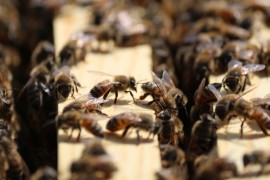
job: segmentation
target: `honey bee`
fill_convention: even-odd
[[[33,52],[31,58],[31,66],[34,67],[39,64],[43,61],[47,59],[47,58],[51,58],[53,59],[56,57],[54,56],[55,52],[54,45],[51,43],[47,41],[41,41],[36,47]]]
[[[109,155],[105,150],[100,141],[98,141],[94,140],[94,141],[87,144],[86,145],[85,149],[84,149],[80,158],[72,163],[70,168],[71,174],[72,172],[70,179],[74,180],[85,179],[98,179],[96,180],[108,179],[112,178],[114,172],[118,170],[116,166]]]
[[[175,115],[170,112],[170,110],[163,110],[156,115],[156,121],[160,128],[158,132],[158,137],[160,145],[169,144],[173,145],[174,146],[183,146],[184,133],[183,129],[183,125],[180,119]]]
[[[238,172],[236,164],[228,159],[215,157],[209,156],[211,157],[205,158],[201,158],[201,162],[197,163],[199,164],[197,168],[196,169],[193,179],[199,180],[201,179],[220,180],[236,177],[238,176]]]
[[[129,77],[122,75],[117,75],[113,77],[113,81],[111,81],[108,79],[102,81],[95,85],[90,91],[90,95],[94,97],[94,98],[98,98],[102,96],[105,100],[111,91],[115,93],[114,105],[115,104],[117,103],[118,93],[119,91],[123,91],[126,93],[130,93],[131,97],[132,97],[134,102],[135,102],[134,96],[132,92],[132,90],[136,92],[137,92],[136,81],[134,77]],[[94,72],[96,73],[100,73],[106,76],[108,76],[112,77],[111,75],[104,73],[98,72]]]
[[[57,172],[53,168],[49,166],[44,166],[46,167],[42,167],[37,170],[32,176],[31,174],[30,180],[41,180],[45,179],[50,180],[57,180]]]
[[[73,34],[72,34],[70,38],[66,44],[64,46],[59,53],[60,65],[63,66],[71,66],[81,61],[84,61],[87,54],[89,43],[95,38],[91,35],[88,35],[83,32],[78,32]]]
[[[257,106],[263,108],[270,116],[270,94],[266,94],[264,98],[254,98],[250,99],[254,106]]]
[[[142,84],[142,88],[145,92],[145,94],[141,96],[140,95],[140,100],[146,99],[145,98],[149,95],[153,96],[153,100],[148,103],[149,105],[155,102],[160,105],[163,109],[169,109],[173,111],[177,111],[182,108],[184,108],[184,110],[187,103],[187,98],[184,94],[180,89],[176,88],[172,80],[169,75],[166,71],[164,71],[161,79],[153,72],[152,71],[153,82],[149,82],[145,83]]]
[[[217,133],[216,135],[217,128],[215,120],[208,114],[205,114],[201,115],[200,120],[195,123],[192,128],[191,140],[188,147],[187,151],[187,155],[188,161],[189,161],[193,162],[197,157],[203,154],[208,154],[217,144]]]
[[[161,149],[161,164],[163,168],[169,168],[174,166],[178,166],[183,167],[186,165],[185,157],[185,153],[179,148],[168,144],[169,145],[164,145]]]
[[[249,64],[243,65],[243,63],[239,61],[235,60],[231,60],[228,65],[229,69],[226,75],[222,81],[223,86],[226,91],[229,92],[237,94],[240,92],[242,92],[245,90],[246,84],[251,84],[250,81],[248,74],[248,73],[260,71],[264,69],[265,67],[265,65],[261,64]]]
[[[98,124],[97,120],[97,116],[93,114],[86,114],[76,111],[68,111],[66,112],[61,114],[57,116],[58,128],[63,130],[66,131],[70,128],[71,128],[71,132],[69,136],[70,139],[72,136],[73,131],[76,129],[80,130],[79,131],[77,138],[77,141],[79,141],[81,133],[81,129],[82,127],[90,133],[91,133],[96,136],[101,138],[104,137],[103,131],[101,126]]]
[[[16,144],[11,140],[4,136],[0,139],[0,154],[4,153],[5,158],[4,161],[6,161],[8,166],[8,169],[6,173],[8,179],[20,179],[24,177],[28,177],[29,173],[29,171],[27,166],[21,157],[17,150]]]
[[[8,123],[3,119],[0,119],[0,140],[3,136],[10,137],[11,133],[11,130]]]
[[[63,66],[62,68],[57,70],[53,73],[54,79],[54,85],[56,92],[56,97],[59,103],[64,102],[68,97],[71,93],[71,95],[74,99],[74,91],[78,92],[78,87],[81,87],[80,83],[79,83],[74,75],[69,72],[69,68],[67,66]]]
[[[65,106],[63,109],[63,113],[70,111],[78,111],[84,113],[95,112],[99,114],[105,115],[105,114],[101,112],[101,104],[107,102],[107,100],[100,99],[96,98],[90,98],[92,99],[84,100],[78,99]]]
[[[140,140],[139,130],[149,131],[149,137],[151,134],[155,134],[154,135],[158,132],[159,128],[154,122],[152,117],[150,114],[142,113],[137,114],[132,112],[124,112],[126,113],[121,113],[113,117],[108,121],[106,125],[106,129],[112,132],[118,131],[120,130],[124,130],[122,134],[122,137],[124,137],[130,128],[136,128],[137,137],[137,141],[139,144]]]
[[[215,118],[217,118],[221,121],[221,125],[222,124],[226,122],[228,123],[230,119],[234,116],[239,116],[244,118],[244,119],[241,124],[241,137],[243,134],[243,127],[244,123],[247,119],[256,121],[257,124],[261,130],[265,135],[268,135],[267,129],[270,129],[270,117],[265,110],[259,107],[254,106],[253,103],[249,102],[242,98],[243,95],[249,92],[248,90],[244,93],[240,95],[234,94],[229,94],[222,97],[221,98],[220,92],[216,90],[214,86],[208,85],[208,87],[218,99],[215,109]]]
[[[206,84],[206,79],[204,78],[201,82],[198,89],[196,91],[194,95],[194,103],[195,103],[192,107],[190,113],[190,118],[193,124],[196,120],[200,119],[200,115],[207,113],[211,114],[213,110],[212,105],[213,102],[217,101],[216,97],[209,89],[207,85]],[[213,85],[219,92],[223,84],[220,83],[214,83],[210,84]]]

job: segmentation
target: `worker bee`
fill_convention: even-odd
[[[60,51],[59,53],[60,63],[61,66],[71,66],[81,61],[84,61],[87,54],[89,43],[96,38],[92,35],[86,34],[85,33],[80,31],[71,35],[70,39],[68,41]]]
[[[180,119],[175,115],[170,112],[170,110],[163,110],[156,115],[156,121],[160,128],[158,132],[158,137],[160,145],[169,144],[173,145],[174,146],[183,146],[184,133],[183,129],[183,125]]]
[[[101,118],[101,116],[98,116],[94,114],[87,114],[76,111],[68,111],[66,112],[61,114],[57,116],[58,127],[59,129],[63,129],[66,133],[68,129],[71,128],[71,134],[70,132],[69,138],[71,138],[74,130],[76,129],[80,130],[79,131],[77,138],[77,141],[79,141],[81,133],[81,129],[82,127],[90,133],[91,133],[96,136],[101,138],[104,136],[102,128],[98,123],[97,121],[98,117]]]
[[[74,91],[78,92],[78,87],[81,87],[80,83],[79,83],[74,75],[69,72],[69,68],[67,66],[63,66],[62,68],[57,70],[53,73],[54,79],[54,85],[56,93],[56,97],[59,103],[64,102],[68,97],[71,93],[71,95],[74,99]]]
[[[193,124],[196,120],[200,119],[200,115],[207,113],[211,114],[213,110],[212,105],[213,102],[217,101],[217,99],[215,95],[209,89],[207,85],[206,84],[206,79],[204,78],[201,82],[198,89],[196,91],[194,95],[194,103],[195,103],[192,107],[190,113],[190,118]],[[219,92],[223,84],[220,83],[211,83]]]
[[[200,120],[195,123],[192,128],[191,140],[188,147],[187,152],[187,157],[189,161],[193,161],[200,155],[204,154],[208,154],[217,144],[217,133],[216,135],[217,128],[215,120],[208,114],[205,114],[201,115]]]
[[[206,158],[200,158],[200,155],[199,157],[201,162],[197,162],[198,164],[198,166],[196,168],[195,174],[193,178],[197,180],[202,179],[221,180],[236,177],[238,176],[238,172],[236,164],[228,159],[225,158],[213,157],[211,155]]]
[[[126,93],[130,93],[131,97],[132,97],[134,102],[135,102],[134,96],[132,92],[132,90],[136,92],[137,92],[136,81],[134,77],[129,77],[122,75],[115,75],[117,76],[113,76],[113,82],[108,79],[102,81],[95,85],[90,91],[90,95],[94,97],[94,98],[98,98],[102,96],[105,100],[111,91],[115,93],[114,105],[115,104],[117,103],[118,93],[119,91],[123,91]],[[96,73],[100,73],[106,76],[108,76],[112,77],[112,75],[110,75],[105,73],[97,72],[93,72]]]
[[[255,174],[258,175],[263,174],[266,167],[270,162],[270,156],[269,152],[267,152],[260,150],[256,150],[250,153],[245,153],[243,156],[243,164],[245,168],[246,168],[251,165],[256,165],[256,164],[260,165],[260,170]]]
[[[20,155],[17,151],[17,148],[15,142],[8,138],[4,136],[0,139],[0,154],[4,153],[5,157],[4,161],[6,161],[8,166],[7,175],[8,179],[20,179],[24,177],[28,177],[29,173],[28,167],[27,166],[23,160]]]
[[[44,166],[46,167],[42,167],[37,170],[32,176],[31,174],[30,180],[40,180],[44,179],[51,180],[57,180],[57,172],[53,168],[49,166]]]
[[[11,130],[9,125],[8,122],[7,123],[4,119],[0,119],[0,140],[3,136],[10,137],[11,133]]]
[[[270,116],[270,94],[266,94],[264,98],[254,98],[250,99],[254,106],[257,106],[263,108]]]
[[[152,117],[150,114],[142,113],[137,114],[132,112],[124,112],[126,113],[121,113],[117,115],[116,115],[109,120],[106,125],[106,129],[112,132],[118,131],[120,130],[124,130],[122,134],[122,137],[124,137],[130,128],[136,128],[137,137],[137,141],[139,144],[140,140],[139,130],[149,131],[149,137],[151,134],[155,134],[154,135],[158,132],[159,128],[154,122]]]
[[[95,112],[102,115],[106,115],[105,114],[101,112],[101,104],[102,104],[108,101],[109,100],[105,100],[96,98],[83,99],[79,98],[79,99],[73,101],[69,104],[64,107],[63,109],[63,113],[70,111],[78,111],[83,113],[87,113],[91,112],[91,113]]]
[[[248,74],[248,73],[260,71],[264,69],[265,67],[265,65],[261,64],[249,64],[243,65],[243,63],[239,61],[235,60],[233,60],[228,63],[229,70],[226,75],[222,81],[223,86],[226,91],[229,92],[237,94],[237,93],[242,92],[245,90],[246,84],[251,84],[250,81]]]
[[[86,145],[85,149],[84,149],[80,158],[72,163],[70,168],[71,174],[72,172],[70,179],[74,180],[85,179],[108,179],[112,178],[114,172],[118,170],[111,158],[102,145],[100,141],[98,141],[94,140],[94,141],[87,144]]]
[[[148,104],[155,102],[160,105],[161,109],[169,109],[173,111],[177,114],[179,109],[184,108],[184,110],[187,103],[187,98],[184,94],[180,89],[176,88],[172,80],[169,75],[165,70],[162,75],[162,79],[161,79],[153,72],[152,71],[153,82],[149,82],[145,83],[142,84],[142,88],[145,92],[145,94],[141,96],[140,97],[141,100],[145,99],[149,94],[153,97],[153,101],[150,101]]]
[[[265,135],[268,135],[267,129],[270,129],[270,117],[265,110],[259,107],[254,106],[253,103],[249,102],[242,98],[243,95],[249,92],[249,91],[246,92],[240,95],[234,94],[229,94],[222,97],[221,98],[220,92],[216,90],[214,86],[208,85],[208,87],[218,99],[215,109],[215,117],[219,119],[221,122],[221,124],[228,122],[234,116],[239,116],[244,118],[244,119],[241,124],[241,137],[243,134],[243,127],[244,123],[247,119],[251,120],[255,120],[257,124],[261,130]]]
[[[31,58],[31,66],[34,67],[39,64],[43,61],[47,59],[48,58],[52,58],[54,61],[55,56],[55,52],[54,45],[51,43],[47,41],[41,41],[36,47],[33,52]]]

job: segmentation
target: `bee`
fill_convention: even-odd
[[[74,180],[85,179],[108,179],[112,178],[114,172],[118,170],[111,158],[102,145],[99,141],[94,140],[94,141],[87,144],[86,145],[85,149],[84,149],[80,158],[72,163],[70,168],[71,174],[72,172],[71,177],[70,179]]]
[[[140,95],[140,100],[146,99],[145,98],[149,95],[153,96],[153,100],[148,103],[149,105],[155,102],[160,105],[163,109],[169,109],[177,112],[179,109],[184,108],[184,110],[187,103],[187,98],[184,94],[180,89],[176,88],[172,80],[169,75],[165,70],[162,75],[162,79],[161,79],[153,72],[152,71],[153,82],[149,82],[145,83],[142,84],[142,88],[145,92],[145,94],[141,96]]]
[[[259,164],[261,169],[260,169],[256,175],[258,175],[263,174],[264,170],[266,167],[270,162],[270,156],[269,152],[267,152],[260,150],[256,150],[250,153],[245,153],[243,156],[243,163],[244,167],[248,167],[247,166]]]
[[[200,118],[200,115],[207,113],[211,114],[213,110],[212,105],[213,102],[217,101],[217,99],[215,95],[209,89],[207,85],[206,84],[206,79],[204,78],[201,82],[199,86],[194,95],[194,104],[191,109],[190,114],[190,118],[192,122],[193,123]],[[221,90],[222,84],[220,83],[214,83],[210,84],[212,85],[219,91]]]
[[[201,179],[220,180],[236,177],[238,176],[238,172],[236,164],[228,159],[215,157],[209,156],[211,157],[205,158],[201,158],[201,159],[197,168],[196,169],[193,179],[199,180]]]
[[[36,47],[33,52],[31,58],[31,66],[34,67],[39,64],[43,61],[47,59],[48,58],[52,58],[54,61],[55,57],[55,49],[53,44],[47,41],[41,41]]]
[[[254,98],[250,99],[254,106],[257,106],[263,108],[270,116],[270,94],[266,94],[264,98]]]
[[[192,128],[191,140],[190,141],[187,151],[187,155],[188,161],[189,161],[193,162],[197,157],[203,154],[208,154],[217,144],[217,135],[216,130],[217,132],[217,126],[215,121],[211,115],[207,114],[203,114],[202,116],[201,114],[200,120],[195,123]]]
[[[60,62],[59,62],[61,66],[71,66],[76,64],[81,61],[84,61],[87,54],[90,42],[95,39],[95,36],[88,34],[85,33],[80,31],[71,35],[70,39],[68,41],[61,50],[60,49],[59,56]]]
[[[53,73],[54,79],[54,85],[56,93],[56,97],[59,103],[64,102],[68,97],[71,93],[71,95],[74,99],[74,91],[78,92],[78,87],[81,87],[80,83],[79,83],[74,75],[69,72],[69,68],[67,66],[63,66],[62,68],[57,70]]]
[[[107,102],[107,100],[100,99],[96,98],[91,98],[87,100],[76,99],[78,100],[73,101],[69,104],[64,107],[63,109],[63,113],[70,111],[78,111],[84,113],[95,112],[102,115],[106,115],[105,114],[101,112],[101,104]]]
[[[243,134],[243,127],[244,123],[247,119],[256,121],[257,124],[261,130],[265,135],[268,135],[267,129],[270,129],[270,117],[265,110],[259,107],[254,106],[253,103],[249,102],[242,98],[243,95],[249,92],[248,90],[244,93],[240,95],[234,94],[229,94],[222,97],[221,98],[220,92],[216,90],[214,86],[208,85],[208,88],[214,93],[218,100],[216,104],[215,111],[215,118],[220,119],[221,123],[222,124],[226,122],[228,123],[231,118],[235,116],[239,116],[244,118],[244,119],[241,124],[241,137]]]
[[[122,75],[115,75],[117,76],[113,76],[113,82],[108,79],[102,81],[95,85],[90,91],[90,95],[94,97],[94,98],[98,98],[102,96],[105,100],[111,91],[115,93],[114,105],[115,104],[117,103],[118,93],[119,91],[123,91],[126,93],[130,93],[131,97],[132,97],[134,102],[135,102],[134,96],[132,92],[132,90],[136,92],[137,92],[136,81],[134,77],[129,77]],[[100,73],[106,76],[108,76],[112,77],[111,75],[105,73],[97,72],[95,73]]]
[[[159,128],[154,122],[152,117],[150,114],[142,113],[137,114],[132,112],[124,112],[126,113],[121,113],[117,115],[116,115],[109,120],[106,125],[106,129],[112,132],[118,131],[120,130],[124,130],[122,134],[122,137],[124,137],[130,128],[136,128],[137,137],[137,141],[139,144],[140,140],[139,130],[149,131],[149,137],[151,134],[155,134],[154,135],[158,132]]]
[[[163,168],[169,168],[174,166],[178,166],[183,167],[186,165],[185,157],[185,153],[179,148],[168,144],[169,145],[164,145],[161,149],[161,164]]]
[[[227,73],[222,81],[223,86],[226,91],[229,92],[237,94],[240,92],[242,92],[245,90],[246,84],[251,84],[250,81],[248,74],[248,73],[260,71],[264,69],[265,67],[265,65],[261,64],[249,64],[243,65],[243,63],[239,61],[235,60],[231,60],[228,65],[229,69]]]
[[[53,168],[49,166],[44,166],[46,167],[42,167],[37,170],[32,176],[31,174],[30,180],[41,180],[45,179],[52,180],[57,180],[57,172]]]
[[[160,145],[169,144],[173,145],[174,146],[182,146],[183,144],[184,133],[183,129],[183,125],[180,119],[175,115],[170,112],[170,110],[163,110],[156,115],[156,121],[160,128],[158,132],[158,137]]]
[[[69,136],[69,138],[71,138],[74,130],[76,129],[80,130],[79,131],[77,138],[77,141],[79,141],[81,133],[81,129],[82,127],[90,133],[91,133],[96,136],[101,138],[105,136],[104,135],[102,128],[98,123],[97,120],[97,116],[96,116],[93,114],[86,114],[76,111],[68,111],[66,112],[61,114],[57,116],[58,128],[63,130],[66,131],[70,128],[71,128],[71,132]],[[101,118],[101,116],[98,117]]]
[[[9,125],[8,122],[7,123],[4,119],[0,119],[0,139],[5,136],[8,137],[10,137],[11,133],[11,130]]]
[[[4,153],[5,157],[4,161],[6,161],[8,165],[7,175],[8,179],[20,179],[24,177],[28,177],[29,173],[29,170],[27,166],[20,155],[17,151],[17,148],[15,142],[8,138],[4,136],[0,139],[0,153]]]

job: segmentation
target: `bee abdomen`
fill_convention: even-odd
[[[86,130],[90,132],[94,135],[100,137],[104,137],[103,131],[101,126],[95,121],[90,122],[92,123],[87,122],[83,122],[83,124]]]
[[[106,126],[106,130],[107,129],[113,132],[116,131],[123,129],[129,124],[129,121],[126,120],[121,118],[115,118],[117,117],[110,119],[107,124]]]
[[[36,86],[32,86],[28,89],[27,94],[27,100],[31,106],[33,108],[37,110],[38,109],[42,106],[42,103],[43,95],[40,89]]]
[[[90,94],[94,97],[98,98],[98,97],[102,96],[103,92],[101,88],[99,87],[101,86],[95,86],[90,90]]]

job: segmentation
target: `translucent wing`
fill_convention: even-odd
[[[203,88],[204,90],[206,79],[204,78],[201,82],[197,90],[196,89],[196,94],[202,92]]]
[[[229,69],[241,66],[243,65],[243,63],[235,59],[231,60],[228,64],[228,67]]]
[[[242,73],[243,75],[247,74],[251,72],[255,72],[263,70],[265,67],[265,65],[261,64],[247,64],[246,66],[245,64],[242,68]]]
[[[163,71],[162,78],[163,83],[169,88],[171,88],[169,87],[175,88],[175,85],[169,74],[168,75],[167,71]]]
[[[152,73],[152,77],[154,82],[158,87],[160,90],[162,95],[163,95],[164,97],[167,92],[165,85],[164,85],[162,80],[153,72]]]
[[[249,100],[256,106],[258,106],[264,104],[270,104],[270,97],[268,94],[266,97],[262,98],[253,98]]]
[[[209,85],[207,86],[209,89],[215,96],[218,100],[222,97],[221,96],[220,92],[215,88],[216,87],[211,84],[207,84]]]
[[[54,76],[55,76],[60,73],[62,72],[65,73],[70,74],[70,68],[68,66],[65,66],[61,67],[62,68],[56,70],[52,73],[53,75]]]

